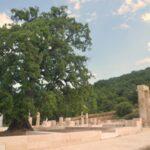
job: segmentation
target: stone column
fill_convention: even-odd
[[[0,114],[0,127],[3,127],[3,116],[4,115]]]
[[[31,126],[32,126],[32,118],[30,112],[29,115],[28,120]]]
[[[71,118],[65,118],[65,124],[68,128],[69,127],[71,122]]]
[[[81,116],[81,125],[84,125],[84,116],[82,111]]]
[[[88,124],[88,120],[89,122],[88,118],[89,119],[88,117],[88,113],[86,113],[85,119],[85,123]]]
[[[137,88],[138,94],[139,110],[140,116],[143,122],[143,125],[146,126],[150,126],[150,94],[149,87],[145,85],[138,85]]]
[[[59,125],[62,126],[64,121],[63,122],[63,117],[59,117]]]
[[[36,121],[36,126],[40,126],[40,114],[41,113],[37,112]]]

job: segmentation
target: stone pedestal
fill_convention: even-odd
[[[44,122],[43,120],[42,126],[45,127],[51,127],[51,121],[45,120]]]
[[[40,113],[38,111],[36,118],[36,126],[40,126]]]
[[[59,125],[62,126],[64,122],[64,121],[63,117],[59,117]]]
[[[32,127],[32,120],[33,120],[31,116],[29,116],[28,119],[29,122]]]
[[[0,127],[3,127],[3,115],[0,115]]]
[[[54,127],[56,127],[57,123],[56,124],[56,120],[52,120],[51,122],[51,126]]]
[[[86,113],[85,118],[85,124],[88,124],[89,120],[88,119],[88,113]]]
[[[69,127],[71,122],[71,118],[66,118],[65,120],[65,124],[68,128]]]
[[[81,116],[81,121],[80,122],[81,126],[84,125],[84,116],[82,111]]]

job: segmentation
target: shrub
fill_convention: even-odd
[[[139,114],[136,110],[135,112],[133,112],[124,116],[124,120],[125,119],[129,120],[135,118],[139,118]]]
[[[122,102],[118,104],[116,108],[116,113],[118,117],[123,117],[127,115],[128,114],[132,113],[133,107],[131,103],[127,102]]]

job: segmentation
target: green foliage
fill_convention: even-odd
[[[150,75],[149,77],[150,72],[150,68],[146,68],[148,69],[137,71],[132,72],[129,74],[123,75],[119,77],[108,79],[110,80],[101,80],[95,83],[94,86],[94,91],[96,96],[98,111],[103,111],[116,110],[116,107],[119,103],[124,102],[130,102],[134,107],[135,109],[137,106],[137,99],[138,101],[137,94],[137,90],[136,92],[137,85],[143,84],[150,85]],[[111,107],[107,108],[108,104],[113,107]]]
[[[4,116],[5,123],[8,124],[11,118],[11,115],[13,107],[13,98],[9,93],[2,91],[0,91],[0,114],[3,114]]]
[[[41,106],[39,110],[41,112],[42,116],[41,115],[42,119],[50,118],[48,119],[53,118],[54,115],[57,109],[57,104],[56,106],[57,102],[57,101],[55,93],[54,93],[50,91],[48,92],[44,92],[42,98],[43,96],[42,104],[40,100],[40,102],[39,106],[40,104]]]
[[[117,105],[116,110],[116,115],[120,117],[122,117],[132,112],[133,108],[132,104],[131,104],[128,102],[121,102],[121,103]]]
[[[124,116],[124,119],[128,119],[129,120],[135,118],[139,118],[139,111],[137,110],[132,110],[134,111]]]
[[[86,66],[87,59],[84,55],[84,52],[89,49],[91,44],[90,31],[88,25],[76,21],[75,18],[70,18],[66,12],[67,7],[52,7],[50,11],[39,13],[39,9],[36,7],[30,7],[27,9],[17,10],[19,9],[12,9],[12,19],[16,22],[9,28],[4,27],[0,28],[0,79],[0,91],[6,91],[6,96],[0,100],[0,104],[4,109],[5,104],[12,112],[11,117],[12,115],[11,121],[16,120],[20,122],[21,119],[27,120],[28,114],[29,112],[34,115],[36,111],[40,111],[43,118],[55,118],[61,115],[66,116],[78,114],[83,110],[88,111],[86,104],[89,89],[89,85],[88,81],[91,76]],[[6,105],[4,102],[6,98]]]
[[[18,121],[27,119],[29,112],[34,116],[37,111],[41,112],[42,119],[49,118],[57,118],[60,116],[73,116],[78,115],[82,112],[96,113],[110,111],[119,109],[119,116],[124,116],[131,112],[132,104],[136,109],[137,101],[137,97],[136,86],[140,84],[145,84],[150,85],[150,68],[129,74],[116,78],[112,78],[108,80],[103,80],[96,82],[93,86],[89,85],[88,80],[90,79],[91,75],[86,66],[87,58],[83,53],[90,49],[91,43],[90,31],[88,25],[76,21],[75,18],[70,18],[66,12],[67,7],[61,6],[63,7],[52,7],[49,12],[39,12],[39,8],[30,7],[27,9],[17,10],[19,9],[12,9],[12,18],[15,22],[9,29],[5,26],[0,28],[0,98],[0,113],[3,113],[5,118],[10,122]],[[133,114],[129,114],[129,118],[133,116]]]

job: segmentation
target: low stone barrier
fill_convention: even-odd
[[[84,131],[82,132],[61,133],[53,133],[41,135],[34,135],[18,136],[4,137],[0,137],[0,146],[5,148],[5,150],[52,150],[55,148],[59,148],[59,147],[71,145],[83,143],[87,142],[98,141],[101,139],[101,131]]]
[[[0,132],[6,131],[8,128],[9,127],[0,127]]]
[[[135,119],[131,124],[135,126],[129,126],[116,128],[112,131],[103,132],[100,130],[88,130],[84,131],[68,132],[45,132],[45,134],[40,132],[36,132],[37,135],[13,136],[9,137],[0,137],[0,148],[3,150],[53,150],[56,148],[60,148],[66,146],[78,144],[106,139],[132,134],[135,134],[141,131],[142,129],[142,123],[141,119]]]

